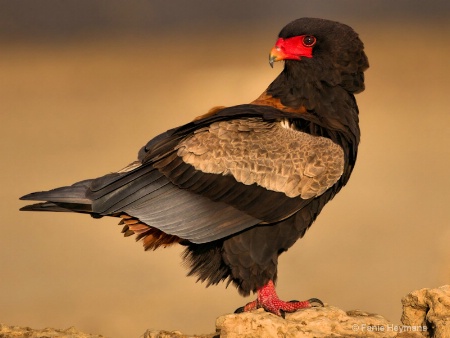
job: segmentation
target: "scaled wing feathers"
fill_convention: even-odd
[[[177,154],[188,164],[205,173],[232,175],[237,181],[247,185],[256,184],[269,190],[282,193],[291,198],[300,197],[304,199],[309,199],[320,195],[337,182],[343,173],[344,165],[344,154],[342,148],[327,138],[315,136],[289,128],[284,127],[278,122],[266,122],[260,118],[248,118],[213,123],[209,126],[198,130],[192,135],[179,143]]]

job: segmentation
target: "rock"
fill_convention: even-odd
[[[425,289],[414,291],[402,299],[403,309],[402,323],[398,324],[390,322],[382,316],[357,310],[347,312],[332,306],[307,309],[286,315],[285,319],[266,312],[261,309],[246,313],[223,315],[216,320],[216,334],[204,337],[238,338],[249,338],[296,337],[300,338],[317,337],[353,337],[370,338],[374,337],[393,338],[450,338],[450,285],[434,289]],[[154,330],[152,338],[186,338],[191,337],[180,335],[156,335],[159,333]]]
[[[436,289],[423,289],[412,292],[402,299],[403,309],[402,324],[395,324],[379,315],[357,310],[347,311],[331,306],[307,309],[286,315],[285,319],[266,312],[261,309],[246,313],[225,315],[216,319],[216,333],[204,335],[186,335],[178,331],[148,331],[144,333],[143,338],[270,338],[274,337],[295,338],[323,337],[366,338],[421,338],[425,337],[434,338],[450,338],[450,284]],[[92,335],[80,332],[73,327],[65,330],[50,329],[36,330],[29,328],[11,327],[0,323],[0,338],[16,338],[20,337],[37,338],[104,338],[100,335]]]
[[[144,333],[143,338],[219,338],[219,335],[215,334],[197,335],[185,335],[179,331],[152,331],[148,330]]]
[[[425,326],[429,329],[422,335],[425,337],[442,338],[446,338],[450,337],[450,285],[446,285],[435,289],[421,289],[412,292],[402,299],[403,308],[403,312],[401,320],[404,325],[413,327],[418,326]]]
[[[217,331],[220,332],[220,337],[228,338],[281,337],[291,338],[298,337],[315,337],[319,338],[332,337],[362,337],[366,338],[379,337],[394,337],[398,334],[393,330],[389,330],[390,326],[394,326],[382,316],[355,310],[347,312],[332,306],[326,306],[324,307],[307,309],[286,315],[286,319],[268,313],[261,309],[247,313],[226,315],[218,318],[216,322]]]
[[[72,327],[62,330],[58,329],[46,328],[41,330],[37,330],[27,327],[7,326],[9,325],[0,324],[0,338],[19,338],[23,337],[30,338],[105,338],[104,336],[100,335],[87,334],[79,331],[76,328]]]

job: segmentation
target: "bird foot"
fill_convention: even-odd
[[[295,312],[300,309],[315,307],[320,307],[324,306],[323,302],[316,298],[312,298],[308,300],[304,301],[297,301],[295,300],[286,302],[279,299],[276,293],[274,284],[270,280],[266,285],[257,290],[257,299],[236,310],[235,313],[239,313],[246,312],[254,310],[258,308],[262,308],[266,311],[285,318],[285,313]]]

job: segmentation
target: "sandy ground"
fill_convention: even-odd
[[[84,215],[21,213],[17,210],[24,204],[17,198],[28,192],[52,188],[119,169],[134,159],[139,148],[157,133],[189,121],[216,105],[230,105],[249,102],[262,92],[281,69],[281,63],[272,70],[267,63],[267,55],[277,33],[258,30],[247,36],[227,32],[233,39],[203,36],[187,37],[189,33],[157,39],[97,39],[58,44],[10,43],[0,47],[1,180],[0,293],[0,321],[11,325],[65,327],[74,326],[83,331],[114,337],[138,337],[148,328],[200,333],[213,331],[215,317],[232,311],[251,299],[242,299],[233,288],[222,285],[206,289],[193,278],[186,278],[178,248],[146,252],[130,238],[123,239],[115,219],[94,220]],[[435,287],[450,283],[449,169],[450,161],[449,28],[432,25],[372,25],[355,22],[354,26],[364,40],[371,67],[367,74],[367,90],[358,96],[363,136],[357,166],[349,185],[329,204],[305,237],[280,258],[278,289],[281,297],[292,299],[316,297],[344,309],[359,309],[382,314],[392,321],[399,321],[401,310],[400,298],[412,290],[424,287]]]

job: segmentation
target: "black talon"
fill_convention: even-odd
[[[312,298],[307,301],[310,303],[311,307],[324,307],[324,303],[319,299],[315,298]]]
[[[243,306],[238,308],[233,312],[236,313],[243,313],[244,312],[244,308],[246,307]]]
[[[285,314],[286,312],[284,310],[280,309],[280,315],[284,320],[285,318]]]

